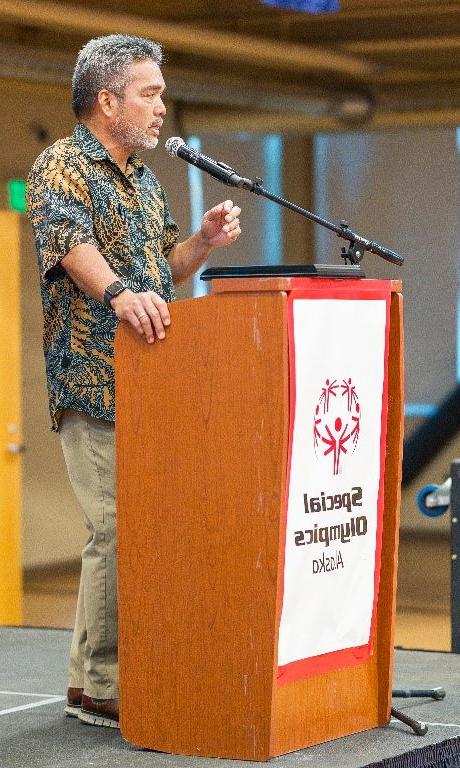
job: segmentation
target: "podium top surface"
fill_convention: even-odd
[[[245,265],[222,266],[205,269],[200,275],[201,280],[206,281],[221,278],[231,279],[240,278],[275,277],[325,277],[361,279],[365,278],[365,274],[360,265],[350,264],[304,264],[279,264]]]

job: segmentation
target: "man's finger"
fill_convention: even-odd
[[[151,324],[147,313],[143,313],[142,308],[137,309],[137,311],[131,309],[124,315],[124,319],[129,322],[136,332],[141,336],[145,336],[148,341],[153,335]]]
[[[230,213],[233,207],[233,203],[230,199],[211,208],[205,215],[205,218],[209,220],[210,219],[214,219],[218,218],[224,214],[226,215]]]
[[[241,209],[237,206],[233,206],[229,213],[225,216],[225,221],[229,222],[239,217],[241,213]]]
[[[154,307],[158,311],[162,321],[163,325],[169,325],[171,321],[170,322],[170,318],[169,309],[167,304],[157,293],[151,292],[153,293],[149,293],[149,298],[151,303]]]
[[[142,331],[145,336],[148,343],[154,343],[154,331],[153,331],[151,319],[148,313],[144,311],[137,316],[137,319]]]
[[[149,317],[154,330],[156,335],[159,339],[163,339],[165,336],[165,331],[162,319],[159,312],[153,304],[149,309]]]
[[[240,223],[238,218],[235,218],[229,223],[223,226],[223,230],[228,233],[229,233],[235,229],[238,228]]]
[[[238,227],[234,229],[230,232],[228,234],[229,239],[234,240],[236,240],[239,236],[241,234],[241,230],[239,226]]]

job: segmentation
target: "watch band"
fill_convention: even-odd
[[[111,307],[111,300],[120,294],[127,288],[120,281],[116,281],[111,284],[105,289],[103,298],[104,302],[107,306]]]

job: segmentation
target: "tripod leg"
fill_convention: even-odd
[[[445,690],[440,687],[436,687],[431,689],[409,689],[405,690],[399,689],[394,689],[392,692],[392,696],[395,698],[409,698],[414,697],[427,698],[431,698],[435,700],[441,700],[445,698],[446,694]]]
[[[428,731],[428,726],[424,722],[416,720],[408,716],[395,708],[391,708],[391,712],[392,716],[407,725],[413,730],[416,735],[425,735]]]

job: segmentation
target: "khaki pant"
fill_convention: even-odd
[[[114,423],[94,418],[82,413],[68,410],[62,414],[59,433],[69,476],[72,486],[83,512],[89,538],[82,552],[82,566],[75,624],[70,653],[69,686],[83,688],[86,695],[96,698],[105,699],[118,698],[118,685],[116,551],[115,466],[115,440]]]

